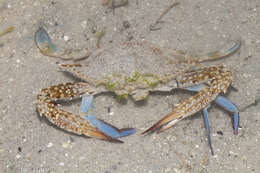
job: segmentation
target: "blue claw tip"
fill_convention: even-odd
[[[107,123],[101,120],[97,119],[95,115],[90,113],[87,116],[86,114],[92,109],[93,105],[93,95],[86,95],[88,96],[83,96],[80,108],[80,112],[85,114],[86,115],[82,117],[87,120],[88,120],[91,125],[96,128],[100,131],[109,136],[112,138],[118,138],[130,135],[136,132],[136,130],[132,128],[127,128],[119,129],[110,124]]]
[[[83,116],[83,118],[89,121],[91,125],[95,127],[100,131],[109,136],[113,138],[118,138],[130,135],[136,132],[137,131],[133,128],[131,128],[119,129],[101,120],[97,119],[96,119],[95,115],[91,114],[90,114],[86,116]]]
[[[102,132],[107,135],[113,138],[119,138],[120,136],[120,135],[119,131],[115,128],[114,128],[103,122],[97,119],[96,119],[95,115],[92,114],[88,114],[90,115],[84,116],[85,119],[89,121],[91,125],[95,127]]]
[[[135,133],[136,131],[136,129],[132,128],[126,128],[124,129],[120,129],[120,137],[123,137],[131,135]]]

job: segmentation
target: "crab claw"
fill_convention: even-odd
[[[157,130],[157,133],[160,133],[166,130],[184,118],[192,114],[193,109],[189,109],[190,111],[191,112],[186,112],[184,108],[186,104],[187,105],[193,101],[188,100],[186,101],[185,101],[176,108],[173,112],[169,114],[164,117],[151,127],[142,133],[143,134],[150,132],[148,133],[150,133]],[[239,120],[239,112],[237,106],[231,102],[231,101],[226,98],[222,96],[218,96],[214,101],[220,106],[227,111],[233,113],[233,128],[235,136],[238,132]],[[196,85],[194,86],[184,88],[187,90],[197,92],[201,91],[204,86],[202,85]],[[203,108],[203,111],[204,119],[206,115],[207,117],[207,108]],[[206,128],[209,134],[207,127],[208,126],[209,126],[206,121],[206,127]],[[196,104],[195,100],[194,102],[193,100],[194,104]]]
[[[86,93],[90,94],[94,92],[89,87],[88,83],[64,83],[66,84],[61,84],[42,89],[40,93],[37,96],[36,108],[40,116],[46,117],[51,123],[64,130],[75,134],[82,135],[89,137],[97,138],[111,142],[124,143],[117,138],[133,134],[135,131],[135,129],[129,128],[122,129],[118,129],[115,127],[95,118],[90,112],[92,107],[93,96],[87,96],[83,97],[83,102],[81,105],[81,111],[83,115],[71,113],[61,108],[56,101],[59,100],[70,100],[78,97]],[[89,116],[85,115],[89,114]]]
[[[136,132],[137,131],[133,128],[125,128],[119,129],[112,125],[102,120],[98,119],[97,119],[95,115],[91,113],[89,113],[91,110],[93,106],[93,95],[86,95],[88,96],[83,96],[80,109],[81,115],[85,113],[88,113],[88,115],[83,115],[82,117],[88,121],[92,126],[96,128],[103,133],[112,138],[118,138],[128,136]]]
[[[142,133],[143,134],[147,133],[151,133],[157,130],[157,133],[160,133],[166,130],[171,127],[179,121],[182,120],[175,117],[177,117],[176,114],[172,113],[169,114],[164,117],[151,127]]]

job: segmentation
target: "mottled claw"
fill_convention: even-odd
[[[208,86],[201,89],[198,93],[191,97],[178,104],[176,108],[171,113],[167,115],[150,128],[143,133],[145,133],[153,131],[160,128],[157,132],[161,132],[171,127],[176,123],[181,120],[198,112],[209,105],[213,101],[214,101],[221,92],[225,92],[229,86],[231,82],[232,78],[232,73],[226,69],[222,66],[217,66],[215,67],[209,67],[203,68],[194,72],[187,73],[178,81],[179,87],[184,89],[188,87],[187,84],[198,85],[197,81],[206,81]]]
[[[177,111],[173,111],[173,113],[171,113],[163,118],[150,128],[144,132],[143,133],[153,132],[154,131],[158,130],[157,132],[159,133],[171,127],[183,118],[184,117],[172,114],[176,112]],[[233,113],[233,124],[234,134],[237,134],[238,130],[239,122],[239,114],[238,109],[235,104],[234,104],[223,96],[218,96],[214,101],[220,106],[226,110],[227,111]],[[210,131],[210,127],[208,117],[208,112],[207,110],[209,106],[210,108],[210,104],[208,104],[208,106],[202,109],[205,123],[205,127],[207,132],[209,146],[211,151],[212,155],[214,155],[214,153],[211,141]],[[184,88],[186,89],[186,90],[198,92],[202,90],[204,86],[202,85],[194,85],[196,86]],[[178,109],[178,108],[179,107],[175,108]]]
[[[37,101],[36,105],[37,109],[41,116],[44,115],[50,122],[54,124],[58,127],[67,131],[73,133],[80,135],[83,135],[100,139],[112,142],[118,142],[122,143],[123,142],[115,138],[125,136],[135,133],[135,130],[130,128],[120,130],[100,120],[96,119],[94,115],[88,116],[84,115],[84,116],[71,113],[64,110],[60,108],[56,102],[58,100],[70,99],[81,96],[86,93],[90,95],[94,93],[93,92],[86,83],[68,83],[64,84],[61,84],[49,87],[41,90],[40,94],[37,95]],[[91,107],[91,104],[87,103],[87,107],[84,107],[84,101],[81,110],[82,111],[86,110],[89,111]],[[114,133],[119,132],[119,134],[117,137]]]

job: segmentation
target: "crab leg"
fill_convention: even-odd
[[[239,119],[239,113],[237,107],[230,101],[224,97],[222,96],[218,96],[215,101],[218,105],[222,107],[226,110],[232,113],[233,113],[233,124],[234,134],[236,135],[238,133]],[[204,108],[203,111],[203,115],[206,129],[208,137],[208,142],[211,152],[212,155],[214,155],[214,153],[211,141],[210,130],[208,115],[208,113],[207,108]],[[210,106],[211,105],[207,106],[210,107]]]
[[[240,39],[238,39],[234,41],[234,45],[230,48],[228,49],[224,49],[224,48],[217,51],[208,53],[206,56],[203,56],[198,59],[198,62],[202,62],[206,61],[215,60],[226,57],[234,53],[240,48],[241,44],[241,43]]]
[[[76,60],[83,59],[89,56],[90,54],[90,52],[86,49],[81,49],[83,50],[77,49],[73,49],[75,50],[69,49],[63,49],[57,48],[57,47],[52,41],[48,34],[44,28],[39,28],[35,34],[35,41],[37,46],[42,54],[48,56],[58,58],[65,60]]]
[[[238,132],[239,120],[239,111],[236,105],[229,100],[223,96],[218,96],[215,100],[216,103],[220,106],[227,111],[231,113],[233,113],[233,129],[235,136]],[[202,85],[196,85],[194,86],[185,88],[186,90],[198,92],[205,86]]]
[[[178,122],[183,119],[194,114],[199,111],[208,106],[211,102],[215,100],[220,93],[225,93],[229,86],[231,82],[232,78],[232,73],[226,69],[222,66],[217,66],[215,67],[206,67],[196,71],[192,71],[181,76],[177,81],[179,85],[179,88],[186,88],[192,85],[198,85],[203,81],[207,83],[208,87],[203,88],[195,95],[185,100],[179,104],[177,106],[173,111],[164,117],[151,127],[142,133],[154,132],[152,131],[158,130],[159,133],[171,127]]]
[[[239,122],[239,114],[238,109],[231,101],[226,98],[222,96],[218,96],[215,101],[218,105],[225,109],[225,110],[230,112],[233,113],[233,124],[234,134],[238,134],[237,133]],[[203,115],[206,129],[208,137],[208,141],[209,145],[212,155],[214,155],[213,147],[212,146],[210,132],[210,128],[208,116],[208,112],[207,109],[211,106],[209,105],[208,107],[203,109]],[[184,88],[190,91],[200,92],[199,91],[205,86],[201,85],[195,85],[195,86]]]
[[[214,153],[211,140],[210,129],[209,121],[208,117],[208,113],[207,108],[204,108],[203,110],[203,114],[205,125],[208,138],[208,142],[211,152],[212,155],[214,155]]]
[[[36,106],[40,116],[44,115],[50,122],[54,124],[58,127],[66,131],[71,132],[75,134],[88,136],[112,142],[118,142],[122,143],[123,142],[110,136],[102,132],[97,128],[92,125],[88,120],[79,115],[68,112],[60,108],[56,102],[57,100],[72,99],[76,97],[79,97],[86,93],[93,94],[93,93],[87,83],[67,83],[52,86],[51,87],[42,89],[40,93],[37,96],[37,101]]]
[[[96,118],[94,114],[91,113],[91,110],[93,106],[93,95],[86,95],[82,97],[82,98],[80,110],[81,113],[80,113],[83,117],[84,119],[88,120],[90,124],[94,127],[95,127],[100,131],[109,136],[113,138],[118,138],[130,135],[136,132],[134,128],[127,128],[119,129],[103,121]]]
[[[211,106],[210,105],[209,103],[208,107],[202,109],[204,121],[207,134],[208,140],[208,144],[210,148],[212,156],[213,154],[214,156],[214,153],[211,140],[210,126],[208,117],[208,113],[207,109]],[[197,85],[190,87],[185,88],[185,89],[191,91],[198,92],[204,87],[201,83],[201,85]]]
[[[238,109],[235,104],[234,104],[230,101],[224,97],[222,96],[220,96],[216,98],[215,102],[220,106],[225,109],[225,110],[230,112],[233,113],[233,126],[234,134],[236,135],[238,134],[239,118],[239,113]]]

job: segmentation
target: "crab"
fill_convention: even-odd
[[[135,133],[135,128],[127,128],[119,129],[97,118],[91,111],[94,96],[107,92],[113,92],[120,98],[126,99],[130,96],[136,101],[147,99],[149,94],[155,92],[169,92],[178,89],[188,90],[197,93],[186,99],[174,107],[173,111],[164,117],[143,133],[162,132],[171,127],[181,120],[194,114],[202,110],[206,126],[206,130],[208,137],[208,143],[212,154],[214,154],[211,142],[210,134],[210,130],[207,110],[211,103],[215,102],[233,115],[233,128],[234,134],[238,134],[239,118],[239,112],[237,107],[230,101],[222,95],[225,94],[231,83],[232,79],[232,72],[223,65],[214,65],[206,66],[202,64],[217,60],[230,55],[237,51],[241,45],[238,39],[230,48],[209,53],[204,56],[196,56],[180,50],[172,50],[158,47],[146,42],[131,42],[119,43],[102,48],[80,63],[64,64],[60,62],[59,66],[61,69],[74,75],[84,81],[54,85],[41,90],[37,97],[36,107],[41,116],[45,116],[49,121],[60,128],[73,133],[101,139],[114,142],[122,142],[119,138]],[[43,55],[65,59],[65,53],[59,50],[51,40],[45,29],[41,28],[35,34],[36,44],[40,51]],[[78,97],[82,97],[81,105],[79,114],[69,112],[59,107],[57,102],[61,100],[70,100]],[[106,68],[101,69],[96,67],[105,64]],[[116,63],[112,60],[116,58]]]

